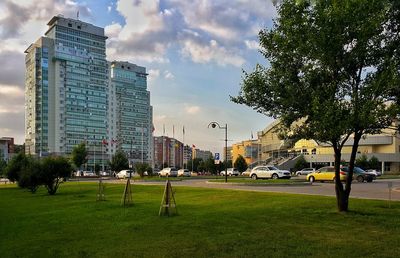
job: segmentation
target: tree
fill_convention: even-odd
[[[22,152],[20,152],[10,160],[5,169],[5,173],[8,179],[13,182],[18,181],[19,181],[20,176],[23,169],[29,161],[29,158]]]
[[[88,154],[85,143],[84,144],[83,142],[78,145],[74,146],[73,151],[72,149],[71,159],[74,165],[79,169],[80,169],[82,165],[86,163],[88,160],[87,158]]]
[[[146,163],[137,163],[134,165],[136,173],[138,173],[142,178],[145,174],[146,171],[148,175],[152,175],[152,169],[150,165]]]
[[[328,143],[333,147],[335,163],[335,188],[338,211],[347,211],[354,165],[359,142],[363,135],[380,133],[383,129],[392,127],[394,119],[399,117],[400,112],[399,73],[398,68],[400,63],[399,38],[400,27],[399,20],[400,9],[397,1],[385,0],[313,1],[284,0],[278,7],[278,17],[274,22],[273,28],[263,30],[259,33],[261,52],[271,65],[266,68],[258,64],[252,73],[245,73],[241,90],[238,97],[231,97],[234,102],[247,105],[264,114],[280,119],[282,136],[289,138],[303,138]],[[353,144],[349,162],[349,172],[344,186],[340,181],[339,177],[342,149],[345,143],[351,136]]]
[[[40,177],[42,182],[50,195],[54,195],[57,191],[59,186],[63,181],[64,179],[70,176],[73,170],[71,165],[67,159],[63,157],[59,156],[60,157],[54,157],[50,156],[43,159],[42,162]]]
[[[294,167],[295,171],[301,170],[305,168],[309,167],[309,164],[305,159],[303,155],[300,155],[296,162]]]
[[[369,168],[372,169],[379,169],[380,167],[379,161],[377,157],[373,156],[369,159]]]
[[[212,155],[210,155],[208,159],[205,160],[205,165],[206,171],[210,172],[212,174],[216,174],[217,168],[214,160]]]
[[[5,161],[6,160],[0,159],[0,176],[4,176],[2,175],[6,176],[6,171],[5,171],[7,164]]]
[[[355,160],[355,166],[359,167],[363,169],[367,169],[369,168],[369,164],[367,156],[364,154],[362,155],[358,158]]]
[[[127,157],[125,153],[121,150],[117,150],[110,163],[111,170],[118,172],[119,171],[130,168],[129,167],[129,162]]]
[[[31,193],[35,193],[42,183],[41,174],[41,162],[30,157],[27,157],[26,161],[22,167],[21,168],[18,184],[19,187],[28,189]]]
[[[234,167],[238,169],[239,172],[243,172],[247,170],[248,166],[244,158],[242,157],[244,156],[239,155],[237,159],[236,159],[234,163]]]
[[[188,162],[187,167],[190,171],[194,171],[198,172],[199,170],[200,161],[201,163],[202,159],[198,158],[194,158],[194,159]]]

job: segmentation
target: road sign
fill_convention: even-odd
[[[220,153],[215,153],[215,157],[214,158],[215,160],[219,160],[220,158]]]

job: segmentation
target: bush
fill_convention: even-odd
[[[19,153],[10,160],[5,170],[6,177],[12,182],[19,181],[20,176],[23,169],[28,161],[29,158],[23,153]]]
[[[35,193],[39,187],[42,183],[41,176],[40,178],[41,167],[40,162],[35,160],[32,158],[28,158],[26,163],[22,170],[21,170],[18,182],[18,186],[22,188],[25,188],[31,191],[31,193]]]
[[[135,167],[135,171],[141,176],[139,177],[143,177],[144,176],[144,172],[148,172],[147,173],[150,177],[152,174],[152,169],[150,165],[146,163],[137,163],[133,166]]]
[[[305,168],[308,168],[309,166],[309,164],[305,159],[303,155],[301,155],[297,160],[294,167],[295,171],[301,170]]]
[[[42,160],[42,167],[40,177],[47,190],[50,195],[54,195],[56,193],[59,186],[62,182],[64,178],[66,178],[70,176],[73,170],[71,165],[66,158],[62,157],[47,157]]]

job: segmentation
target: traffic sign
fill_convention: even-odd
[[[220,153],[215,153],[215,158],[213,159],[218,160],[220,159]]]

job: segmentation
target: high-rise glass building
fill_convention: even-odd
[[[109,105],[110,139],[114,139],[114,144],[108,146],[113,154],[115,148],[123,150],[126,154],[131,164],[138,162],[143,162],[151,164],[153,159],[153,147],[152,134],[153,130],[152,117],[152,107],[150,104],[150,93],[147,89],[147,77],[146,68],[127,62],[114,61],[110,63],[110,72]]]
[[[78,20],[55,16],[48,23],[49,27],[45,35],[29,46],[26,51],[25,116],[25,135],[26,153],[42,156],[50,153],[60,155],[69,154],[78,143],[85,142],[88,149],[89,157],[88,167],[105,164],[105,160],[110,159],[116,148],[120,148],[131,153],[139,153],[137,160],[151,160],[150,142],[149,138],[152,134],[152,111],[150,105],[150,97],[147,88],[145,68],[131,64],[115,62],[109,63],[106,59],[106,37],[103,28]]]

